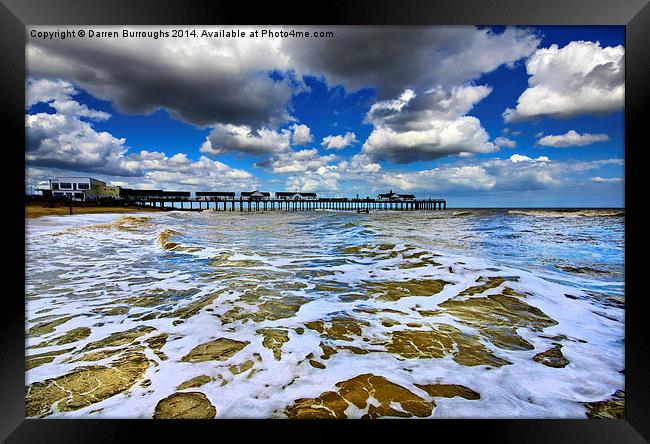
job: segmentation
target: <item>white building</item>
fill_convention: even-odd
[[[49,180],[52,193],[52,196],[56,198],[65,198],[76,201],[95,200],[98,194],[98,190],[103,187],[106,187],[106,183],[89,177],[59,177]]]

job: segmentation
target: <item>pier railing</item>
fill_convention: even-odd
[[[216,211],[302,211],[325,210],[350,211],[391,210],[409,211],[420,210],[446,210],[446,199],[383,200],[377,199],[318,198],[314,199],[292,200],[268,198],[258,199],[236,198],[173,198],[169,197],[165,198],[151,197],[149,198],[132,198],[131,201],[137,205],[145,207],[177,209],[184,210],[197,210],[212,209]]]

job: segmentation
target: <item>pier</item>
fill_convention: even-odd
[[[224,198],[213,197],[193,198],[182,196],[167,196],[163,197],[147,197],[130,199],[133,204],[144,207],[165,208],[181,210],[198,211],[209,209],[217,211],[302,211],[325,210],[343,211],[372,210],[376,211],[385,210],[405,211],[426,210],[446,210],[447,204],[445,199],[382,200],[376,199],[321,198],[300,200],[268,199]]]

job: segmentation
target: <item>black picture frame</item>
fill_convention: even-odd
[[[647,292],[642,292],[642,257],[637,228],[642,222],[642,154],[647,148],[645,134],[647,125],[643,111],[650,98],[650,5],[647,0],[628,0],[622,3],[599,0],[496,0],[486,1],[364,0],[318,3],[297,1],[254,3],[250,2],[145,0],[134,1],[60,0],[0,0],[0,55],[1,121],[5,130],[3,140],[6,172],[5,197],[8,204],[4,219],[10,229],[4,234],[13,244],[6,257],[4,272],[11,285],[5,287],[0,318],[1,364],[0,438],[12,442],[103,442],[152,440],[178,433],[188,439],[225,439],[225,430],[239,434],[237,439],[306,440],[336,440],[358,431],[365,440],[380,436],[389,431],[405,434],[401,439],[414,439],[414,432],[430,440],[446,439],[445,435],[459,439],[487,441],[541,443],[643,443],[650,439],[648,402],[650,370],[644,304]],[[24,146],[25,25],[53,24],[144,25],[259,24],[294,24],[505,25],[626,25],[626,81],[625,126],[626,296],[626,414],[624,420],[432,420],[401,422],[391,421],[372,422],[258,421],[253,424],[242,420],[224,421],[57,420],[33,420],[24,418],[24,322],[25,306],[19,292],[24,291],[25,270],[19,259],[24,255],[24,156],[20,148]]]

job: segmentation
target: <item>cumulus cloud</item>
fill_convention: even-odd
[[[470,163],[466,162],[440,166],[435,168],[420,171],[391,173],[381,176],[381,182],[396,189],[409,191],[444,192],[474,191],[479,192],[521,192],[548,189],[567,185],[575,175],[590,170],[597,169],[609,164],[622,164],[622,159],[607,159],[585,162],[562,162],[554,161],[545,156],[534,158],[519,154],[515,154],[505,159],[491,159]]]
[[[259,155],[275,153],[285,151],[290,148],[291,131],[287,129],[276,131],[266,128],[262,128],[258,130],[254,130],[249,126],[244,125],[238,126],[230,124],[216,124],[200,148],[201,152],[211,155],[218,155],[230,152],[239,152],[254,155]]]
[[[142,152],[129,156],[128,161],[138,164],[146,171],[143,176],[137,183],[141,186],[146,187],[165,188],[169,189],[178,186],[194,189],[246,189],[252,186],[254,179],[251,174],[243,170],[232,168],[221,162],[202,156],[196,161],[191,160],[184,154],[180,153],[170,157],[160,152],[140,151]]]
[[[291,176],[287,179],[286,186],[288,190],[294,190],[302,192],[335,191],[339,191],[339,180],[343,177],[337,166],[333,165],[328,165],[326,166],[322,166],[308,175],[297,175]]]
[[[128,149],[125,145],[125,139],[115,137],[109,133],[95,131],[89,123],[76,118],[60,114],[39,113],[26,116],[26,161],[33,166],[50,167],[98,173],[112,174],[120,176],[136,176],[142,174],[137,165],[126,163],[125,154]]]
[[[531,54],[538,46],[540,39],[532,30],[512,27],[500,32],[468,26],[453,27],[331,27],[336,37],[329,39],[242,38],[238,39],[204,38],[170,38],[146,39],[127,37],[116,39],[29,39],[27,47],[27,68],[30,76],[63,80],[74,83],[99,98],[111,101],[120,112],[146,114],[163,109],[173,117],[198,126],[211,126],[217,123],[249,126],[254,129],[276,126],[290,120],[289,107],[292,95],[304,90],[302,75],[314,75],[325,80],[329,85],[342,84],[350,92],[364,87],[375,88],[381,98],[394,97],[407,87],[420,91],[437,84],[450,85],[472,80],[505,64],[509,65]],[[129,31],[151,31],[149,27],[129,27]],[[53,31],[61,27],[39,27],[39,30]],[[254,28],[237,26],[249,33]],[[120,34],[124,28],[109,27]],[[293,28],[270,27],[274,30]]]
[[[39,103],[44,103],[53,108],[60,114],[70,116],[87,118],[92,120],[101,121],[109,119],[112,115],[102,111],[89,109],[86,105],[81,104],[71,98],[79,93],[71,83],[60,80],[36,79],[29,79],[26,85],[26,104],[28,108]]]
[[[366,116],[366,121],[373,124],[374,129],[363,145],[363,153],[376,160],[388,160],[398,163],[408,163],[439,158],[451,154],[464,155],[497,151],[498,147],[489,141],[489,136],[477,118],[465,115],[475,104],[491,93],[492,89],[486,86],[463,85],[454,87],[449,90],[439,87],[430,89],[421,95],[417,95],[413,90],[407,89],[396,99],[381,101],[372,105]]]
[[[308,172],[312,172],[332,162],[336,159],[335,155],[320,156],[317,149],[306,149],[304,150],[283,152],[266,161],[256,164],[259,166],[270,167],[274,173],[285,173]]]
[[[494,144],[500,147],[516,148],[517,142],[513,140],[506,137],[500,136],[494,139]]]
[[[284,39],[281,44],[283,51],[290,54],[297,71],[304,74],[323,75],[329,85],[342,84],[349,92],[370,86],[376,87],[380,98],[384,99],[397,96],[406,86],[419,92],[438,84],[449,86],[478,78],[484,73],[492,71],[504,64],[510,65],[534,52],[541,40],[533,30],[518,28],[506,28],[504,32],[498,33],[488,29],[460,26],[414,27],[349,27],[341,26],[333,28],[319,27],[319,30],[332,30],[336,38],[324,39]]]
[[[339,150],[358,142],[356,136],[353,132],[348,132],[343,135],[333,135],[327,136],[322,139],[321,145],[327,149],[334,149]]]
[[[604,142],[609,140],[609,136],[606,134],[592,134],[588,133],[580,134],[573,130],[571,130],[566,133],[561,135],[550,135],[544,136],[538,139],[537,144],[542,146],[557,147],[584,146],[599,142]]]
[[[292,143],[295,145],[303,145],[311,143],[313,141],[313,137],[311,133],[310,129],[307,125],[301,124],[295,124],[290,128],[293,130]]]
[[[622,109],[624,101],[624,56],[625,50],[623,46],[601,47],[600,42],[574,41],[561,48],[554,44],[549,47],[537,50],[526,62],[526,68],[529,75],[528,87],[518,99],[516,107],[506,109],[503,115],[505,122],[515,122],[548,116],[564,118],[586,113],[597,114],[610,112]]]
[[[269,76],[267,72],[287,69],[288,56],[280,51],[278,41],[273,39],[161,38],[151,39],[125,37],[116,39],[29,40],[27,47],[27,68],[30,76],[72,81],[96,97],[111,101],[119,111],[126,113],[148,114],[159,109],[167,110],[173,117],[198,126],[210,126],[218,122],[255,127],[272,126],[288,120],[287,106],[296,88],[289,77],[278,78]],[[130,30],[145,31],[151,28],[129,27]],[[55,30],[59,27],[40,27],[39,30]],[[121,33],[121,28],[109,27]]]
[[[176,185],[203,187],[250,183],[252,176],[246,171],[232,168],[220,162],[211,160],[204,156],[193,162],[184,152],[169,156],[161,152],[143,150],[137,153],[131,152],[124,138],[117,138],[108,132],[95,130],[91,121],[110,118],[109,114],[90,109],[71,98],[79,92],[69,82],[41,79],[28,81],[26,93],[28,107],[40,103],[45,103],[56,110],[55,114],[45,113],[29,114],[25,115],[26,138],[27,142],[25,155],[28,171],[37,176],[28,179],[35,184],[55,175],[65,174],[107,176],[107,181],[112,183],[115,176],[129,179],[118,183],[144,186],[169,187]]]

